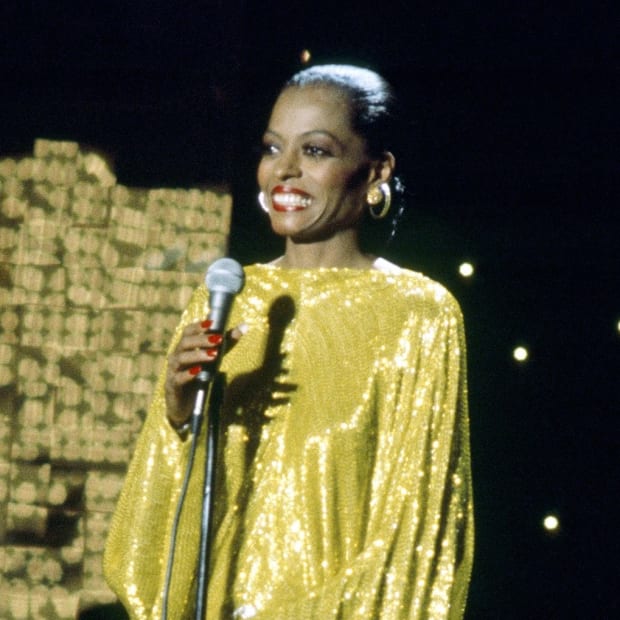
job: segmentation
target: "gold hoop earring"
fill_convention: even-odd
[[[390,187],[387,182],[382,182],[376,184],[368,189],[366,199],[368,206],[369,204],[368,211],[372,218],[377,220],[385,218],[390,209],[392,197]],[[382,206],[379,210],[375,209],[380,205]]]
[[[260,191],[258,195],[258,202],[261,208],[265,213],[269,213],[269,209],[267,204],[266,201],[264,192]]]

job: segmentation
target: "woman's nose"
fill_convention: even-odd
[[[301,175],[300,163],[298,157],[293,153],[283,152],[277,163],[276,169],[276,173],[279,179],[295,178]]]

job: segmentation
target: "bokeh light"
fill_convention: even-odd
[[[310,50],[306,49],[304,49],[300,54],[300,59],[303,64],[307,64],[311,59],[311,54]]]
[[[459,271],[460,275],[466,278],[472,277],[474,273],[474,267],[472,263],[468,262],[464,262],[459,265]]]
[[[550,533],[557,533],[560,527],[560,522],[558,517],[554,514],[547,514],[543,519],[542,523],[545,530]]]
[[[517,346],[513,351],[513,357],[516,361],[521,362],[525,362],[529,356],[529,352],[527,348],[523,346]]]

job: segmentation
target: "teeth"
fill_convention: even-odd
[[[300,206],[306,208],[311,204],[311,198],[292,193],[278,193],[273,195],[273,202],[289,207],[296,207]]]

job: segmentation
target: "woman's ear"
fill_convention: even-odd
[[[396,164],[395,156],[390,151],[384,151],[379,158],[376,159],[371,165],[369,179],[369,183],[380,182],[389,182],[393,175]]]

